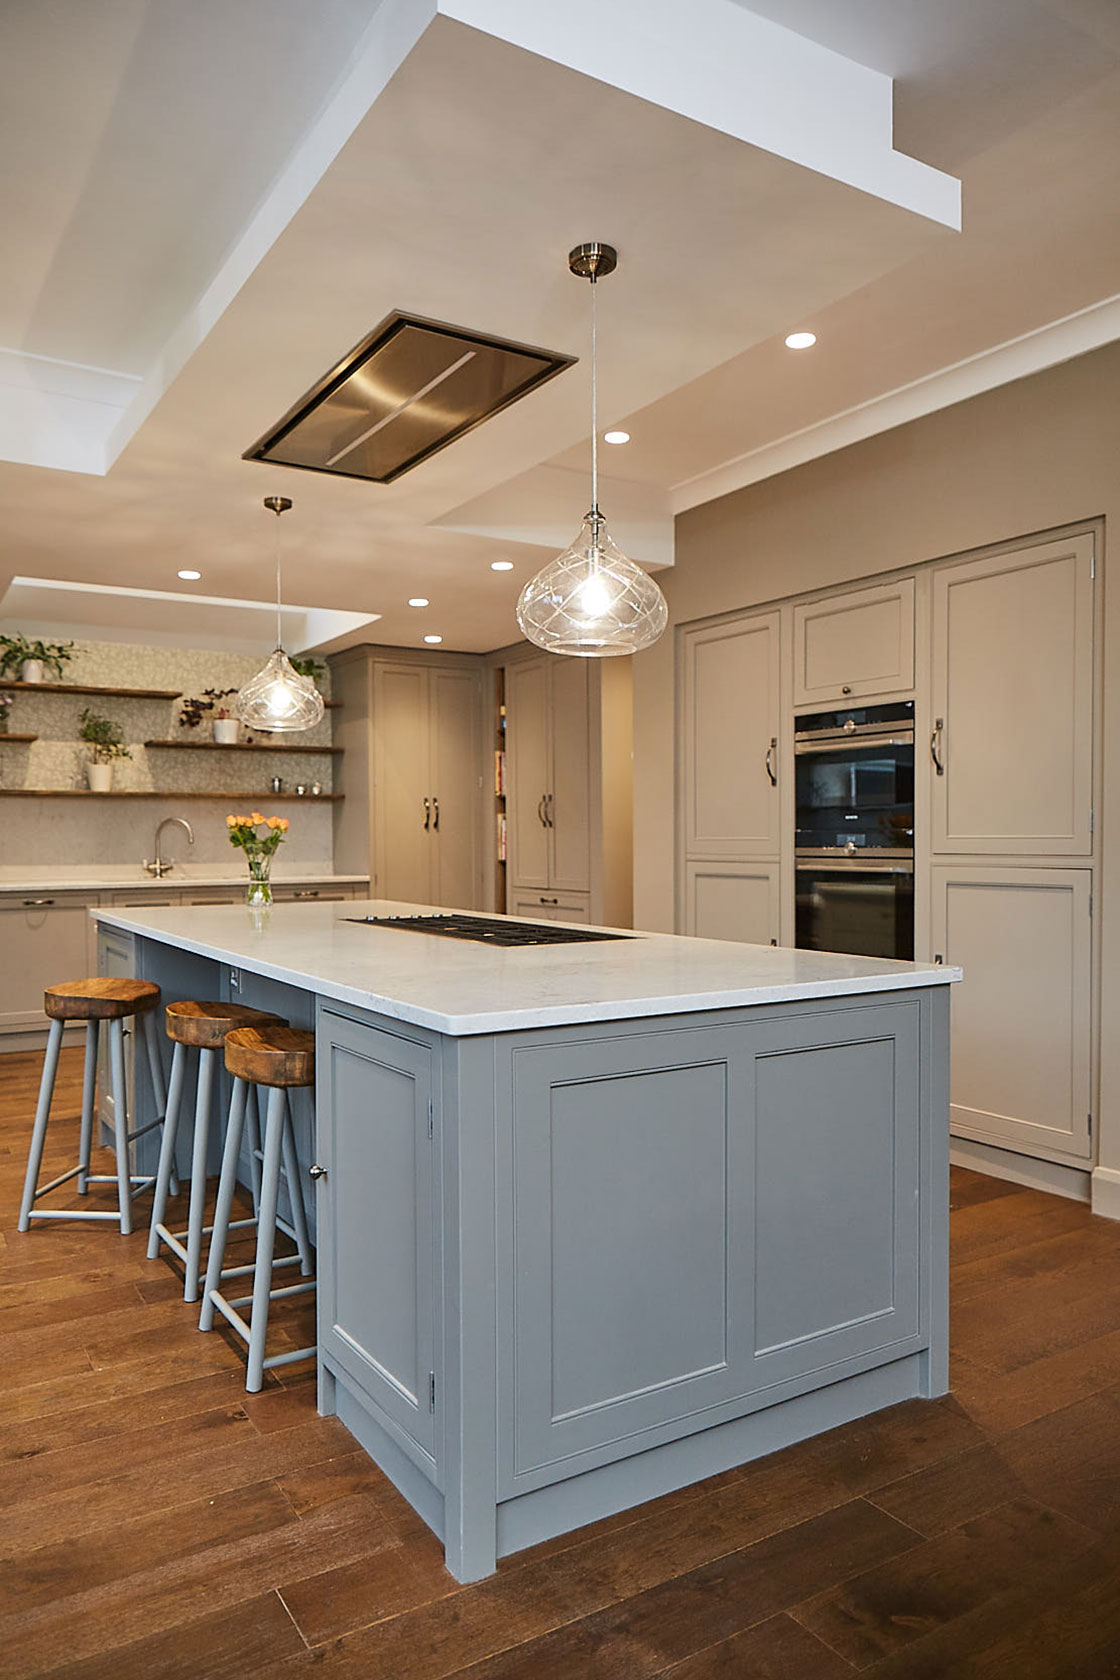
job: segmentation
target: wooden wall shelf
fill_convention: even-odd
[[[23,743],[30,743],[35,741],[39,738],[36,734],[32,734],[9,732],[0,732],[0,746],[6,742]]]
[[[220,743],[211,741],[173,740],[146,740],[143,745],[149,749],[238,751],[262,753],[342,754],[344,748],[328,745],[282,745],[265,742],[248,743],[244,742]]]
[[[343,794],[298,795],[294,793],[274,793],[263,791],[221,793],[209,792],[190,792],[177,789],[157,790],[111,790],[107,793],[95,793],[87,788],[62,789],[0,788],[0,797],[124,799],[207,800],[220,800],[232,805],[255,807],[264,802],[292,802],[309,805],[314,803],[337,802],[344,798]]]
[[[0,682],[0,690],[24,693],[40,693],[86,695],[101,695],[127,698],[172,700],[181,697],[182,691],[176,691],[55,683],[29,683],[5,680]]]

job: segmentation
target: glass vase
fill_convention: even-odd
[[[250,909],[266,907],[272,905],[273,899],[270,878],[272,859],[271,855],[248,859],[249,874],[248,905]]]

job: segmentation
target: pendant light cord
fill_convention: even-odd
[[[279,525],[282,510],[277,507],[276,511],[277,525],[275,529],[275,560],[276,582],[276,646],[279,651],[282,647],[281,592],[281,567]]]
[[[592,432],[592,511],[594,516],[598,517],[598,445],[597,422],[597,292],[594,273],[591,277],[591,410]]]

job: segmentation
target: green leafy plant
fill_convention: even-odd
[[[89,746],[93,762],[109,764],[118,759],[131,759],[132,753],[125,743],[121,726],[92,712],[87,707],[81,714],[80,738]]]
[[[226,699],[237,693],[237,688],[222,690],[206,689],[200,697],[191,697],[185,700],[180,709],[178,722],[181,728],[197,728],[207,712],[213,711],[215,717],[221,719],[234,715],[231,709],[223,704]]]
[[[289,661],[296,673],[304,677],[308,677],[317,682],[324,673],[325,668],[322,663],[310,657],[295,657],[289,656]]]
[[[18,633],[12,636],[0,635],[0,674],[15,673],[17,677],[23,662],[37,660],[61,678],[64,666],[73,656],[74,642],[55,643],[29,639]]]

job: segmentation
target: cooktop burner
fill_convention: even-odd
[[[340,919],[359,924],[475,941],[502,947],[569,944],[620,939],[628,935],[561,926],[553,923],[538,924],[491,919],[461,914],[431,915],[346,917]]]

